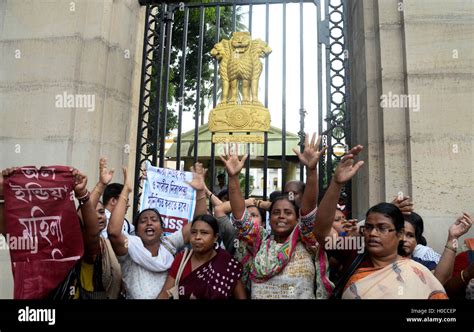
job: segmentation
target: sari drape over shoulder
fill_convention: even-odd
[[[345,287],[342,297],[344,299],[446,299],[448,298],[442,285],[428,269],[422,265],[408,258],[404,258],[382,268],[368,267],[364,267],[358,268],[350,278]]]
[[[189,261],[179,282],[179,291],[180,299],[227,299],[232,297],[237,281],[241,278],[242,272],[242,265],[226,251],[222,249],[217,249],[217,254],[209,261],[191,272],[191,261]],[[179,255],[176,259],[174,266],[179,265],[183,256]]]

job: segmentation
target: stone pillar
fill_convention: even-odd
[[[382,120],[379,104],[381,85],[379,74],[380,63],[377,6],[377,1],[372,0],[364,1],[348,1],[346,10],[347,24],[347,43],[349,58],[349,74],[352,82],[349,87],[350,97],[350,104],[348,109],[350,113],[352,126],[351,130],[353,145],[359,144],[363,145],[365,149],[361,156],[366,163],[352,182],[353,208],[353,213],[355,217],[361,218],[369,206],[374,202],[381,201],[385,189],[384,174]]]
[[[59,0],[37,1],[10,1],[0,0],[0,56],[2,60],[0,71],[0,168],[27,165],[70,165],[82,170],[89,178],[89,186],[91,190],[98,178],[98,163],[100,156],[108,156],[109,166],[116,169],[115,182],[123,182],[121,167],[126,165],[133,177],[138,108],[145,8],[140,7],[137,0],[95,1],[82,0],[68,1]],[[87,98],[91,103],[86,106]]]
[[[474,115],[472,111],[472,96],[474,52],[472,13],[467,8],[472,5],[469,1],[449,2],[438,0],[386,0],[382,1],[370,0],[359,1],[349,0],[347,4],[348,44],[351,83],[350,90],[350,105],[353,143],[363,144],[366,148],[361,157],[367,163],[353,182],[353,203],[355,215],[361,219],[369,207],[381,201],[390,201],[400,191],[413,197],[416,210],[425,220],[425,236],[432,247],[441,252],[447,237],[448,228],[462,211],[474,214],[472,199],[474,195]],[[472,238],[474,229],[466,235]]]
[[[417,211],[425,219],[426,239],[441,252],[447,237],[448,228],[464,210],[474,216],[474,113],[473,109],[474,65],[474,47],[473,2],[468,0],[460,1],[424,0],[420,1],[410,0],[404,2],[404,17],[406,64],[406,86],[409,95],[419,95],[420,103],[420,112],[409,112],[408,120],[410,140],[410,168],[412,175],[411,185]],[[474,237],[474,226],[466,236]]]
[[[118,170],[115,180],[122,181],[120,169],[122,165],[132,167],[134,162],[142,48],[143,39],[144,9],[134,0],[106,1],[93,1],[81,0],[73,1],[51,0],[46,2],[30,1],[0,1],[0,10],[3,27],[0,37],[2,68],[0,79],[0,98],[2,102],[0,116],[0,126],[2,134],[0,168],[16,165],[41,165],[64,164],[73,166],[84,171],[89,177],[90,186],[94,184],[98,175],[98,158],[103,155],[108,156],[110,165]],[[94,102],[93,107],[81,105],[83,96]],[[77,102],[68,105],[68,98]]]

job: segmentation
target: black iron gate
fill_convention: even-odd
[[[191,158],[195,163],[200,157],[200,124],[206,108],[203,95],[211,96],[212,108],[216,106],[219,92],[219,86],[216,61],[209,58],[209,43],[214,44],[234,31],[247,30],[252,34],[253,22],[257,19],[253,11],[260,9],[258,20],[264,21],[264,39],[271,46],[277,39],[281,46],[282,56],[281,79],[281,150],[280,163],[282,184],[286,183],[286,171],[291,151],[287,151],[287,119],[296,113],[299,117],[299,145],[304,141],[305,121],[308,114],[305,108],[305,95],[317,97],[318,132],[323,134],[323,144],[328,146],[327,155],[319,161],[320,193],[323,194],[331,177],[336,163],[350,144],[350,117],[346,107],[349,95],[346,87],[348,83],[347,52],[345,47],[344,0],[256,0],[190,1],[176,2],[149,0],[139,0],[140,4],[146,7],[146,11],[137,140],[134,198],[134,215],[138,209],[141,191],[140,172],[147,160],[161,167],[165,166],[166,137],[172,127],[176,127],[175,154],[176,168],[180,170],[183,158]],[[299,109],[287,109],[287,98],[287,30],[290,25],[299,24],[300,41],[299,46]],[[305,88],[305,40],[317,40],[315,48],[317,67],[317,89],[308,92]],[[182,148],[183,116],[186,109],[194,113],[194,139],[184,152]],[[260,165],[263,170],[263,190],[261,195],[265,200],[269,194],[268,185],[268,172],[269,162],[267,133]],[[209,176],[210,188],[213,188],[216,177],[216,146],[210,141],[210,151]],[[269,65],[272,56],[265,58],[263,80],[265,108],[269,103]],[[279,6],[281,25],[270,27],[271,14],[273,6]],[[248,158],[244,180],[246,198],[250,193],[249,177],[251,165],[255,160]],[[315,22],[304,22],[304,11],[315,10]],[[286,9],[290,6],[299,6],[299,15],[288,17]],[[308,24],[314,24],[317,32],[315,36],[304,32]],[[280,37],[270,39],[270,31],[279,30]],[[350,183],[345,189],[350,209]],[[304,179],[304,171],[300,165],[300,180]],[[210,72],[213,77],[202,77]]]

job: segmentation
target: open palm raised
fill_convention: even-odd
[[[191,168],[191,173],[192,171],[193,178],[191,182],[187,183],[196,190],[203,190],[206,188],[205,183],[205,177],[207,170],[207,169],[203,167],[202,163],[197,162]]]
[[[230,150],[229,152],[224,155],[221,155],[220,158],[224,164],[228,174],[231,177],[239,174],[242,169],[244,166],[245,162],[248,157],[248,154],[244,155],[240,161],[236,152],[234,151],[237,151],[236,144],[234,144]]]
[[[111,181],[113,177],[114,171],[114,169],[109,169],[107,165],[107,160],[105,157],[101,157],[99,163],[100,178],[100,182],[105,185],[109,184]]]
[[[308,134],[305,135],[304,149],[301,153],[297,148],[293,148],[293,152],[297,155],[301,163],[307,167],[312,170],[316,169],[319,160],[324,153],[327,147],[323,147],[320,151],[319,146],[321,142],[321,136],[319,136],[317,141],[315,144],[316,133],[313,133],[312,140],[311,138],[311,143],[309,143]]]
[[[454,223],[454,224],[450,226],[449,231],[449,233],[450,237],[455,238],[457,239],[469,231],[473,223],[473,221],[471,217],[468,213],[464,212],[463,211],[463,215],[458,218],[457,219]]]
[[[361,168],[365,161],[360,161],[354,164],[354,158],[361,152],[363,148],[361,145],[357,145],[357,146],[351,149],[341,160],[335,172],[334,177],[334,181],[338,184],[342,184],[350,180],[357,172]]]

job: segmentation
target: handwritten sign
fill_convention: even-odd
[[[7,178],[4,185],[5,197],[5,218],[9,238],[22,245],[10,246],[14,279],[14,299],[33,299],[44,298],[64,279],[83,253],[83,244],[82,235],[74,203],[73,188],[74,184],[72,174],[69,167],[61,166],[43,167],[39,169],[30,166],[20,168]]]
[[[169,234],[182,229],[186,224],[192,220],[195,208],[196,192],[191,186],[186,183],[192,181],[192,173],[163,168],[154,167],[147,163],[147,178],[144,184],[143,193],[141,199],[140,210],[148,208],[153,208],[157,209],[163,218],[165,234]]]

